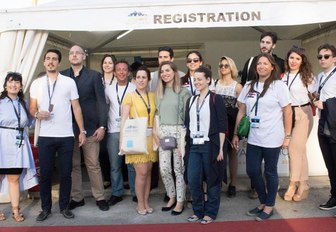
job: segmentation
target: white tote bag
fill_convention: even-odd
[[[125,122],[124,127],[123,125],[121,136],[122,136],[121,141],[121,148],[120,153],[121,155],[128,154],[148,154],[147,147],[147,126],[148,118],[146,117],[138,117],[135,106],[133,103],[133,99],[132,98],[132,103],[134,106],[135,113],[136,117],[134,118],[128,118]]]

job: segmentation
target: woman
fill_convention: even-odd
[[[223,149],[227,122],[226,111],[223,100],[220,96],[215,94],[208,89],[211,82],[211,70],[201,66],[194,72],[195,83],[195,87],[200,94],[192,97],[187,102],[187,107],[185,115],[185,124],[187,128],[187,140],[185,161],[187,169],[187,178],[192,198],[192,206],[194,214],[188,218],[188,222],[195,222],[200,220],[201,224],[208,224],[215,220],[218,213],[220,202],[221,185],[224,174],[224,158]],[[203,188],[203,179],[207,185],[208,201],[205,202]]]
[[[137,70],[135,78],[136,90],[126,94],[122,103],[122,111],[121,128],[123,128],[125,122],[128,117],[136,117],[137,114],[140,117],[148,117],[147,144],[148,154],[136,154],[126,155],[125,160],[126,164],[132,163],[134,166],[136,174],[135,183],[135,190],[138,202],[137,211],[140,215],[145,215],[154,211],[149,205],[149,195],[151,183],[151,171],[153,162],[157,162],[158,158],[156,154],[153,150],[153,142],[152,129],[154,122],[154,116],[156,108],[155,103],[155,94],[147,91],[148,84],[150,80],[150,72],[147,68],[142,66]],[[120,145],[122,142],[120,139]]]
[[[286,57],[285,64],[286,72],[282,79],[287,85],[290,93],[293,115],[293,122],[292,137],[290,141],[288,149],[289,153],[289,160],[290,182],[284,197],[285,201],[300,201],[308,196],[309,187],[307,182],[308,180],[308,163],[306,149],[306,144],[313,125],[313,116],[310,104],[310,92],[314,92],[315,88],[315,82],[310,63],[304,53],[304,48],[292,47],[288,52]]]
[[[30,123],[29,115],[26,104],[24,100],[24,95],[22,89],[22,76],[18,73],[9,72],[6,77],[3,86],[4,90],[0,96],[0,192],[9,193],[12,209],[12,217],[17,222],[21,222],[25,220],[24,216],[20,211],[19,204],[20,194],[20,190],[25,190],[37,185],[36,171],[32,152],[28,136],[27,129]],[[0,213],[0,220],[5,220],[6,218],[4,213]]]
[[[109,157],[107,149],[107,136],[104,136],[103,140],[100,143],[99,159],[102,172],[102,174],[104,182],[104,187],[105,189],[111,186],[110,169],[110,164]],[[116,61],[116,59],[114,55],[110,54],[105,54],[101,61],[102,78],[103,84],[105,88],[105,96],[106,94],[107,89],[106,87],[111,85],[114,80],[114,65]]]
[[[235,123],[238,111],[237,104],[237,99],[242,89],[242,85],[236,81],[238,75],[238,71],[234,61],[230,57],[224,56],[220,58],[218,70],[219,75],[219,79],[215,83],[215,93],[221,95],[223,98],[224,102],[228,115],[228,137],[225,142],[225,148],[227,148],[229,156],[229,164],[230,180],[227,193],[227,197],[234,197],[236,194],[237,168],[238,167],[237,152],[231,144],[230,142],[233,138],[234,130]]]
[[[247,114],[250,118],[251,123],[248,138],[246,157],[246,169],[251,181],[257,192],[260,203],[257,207],[247,212],[248,216],[256,216],[256,221],[262,221],[272,217],[278,186],[278,180],[277,165],[281,147],[287,148],[291,137],[291,118],[292,114],[290,102],[290,95],[287,87],[280,79],[279,68],[271,55],[267,54],[260,54],[257,58],[257,64],[256,68],[257,74],[257,78],[247,83],[238,98],[238,102],[240,102],[239,111],[237,117],[233,142],[236,149],[238,149],[237,125],[242,117]],[[265,164],[265,169],[264,174],[267,179],[265,184],[261,168],[263,159]]]
[[[160,64],[159,70],[160,78],[156,89],[157,109],[160,124],[159,127],[159,139],[165,136],[174,136],[178,142],[177,147],[172,150],[163,150],[160,146],[159,151],[159,161],[161,175],[167,194],[170,199],[165,207],[162,207],[162,211],[170,211],[175,206],[174,210],[170,213],[173,215],[178,215],[182,213],[184,209],[185,193],[186,189],[183,176],[184,170],[180,149],[180,137],[183,123],[186,102],[190,95],[189,91],[185,88],[181,88],[180,83],[180,79],[176,65],[169,61],[165,61]],[[172,159],[173,154],[173,164],[175,177],[175,181],[172,174],[172,167],[171,163]]]
[[[203,63],[203,59],[201,53],[195,50],[192,51],[190,51],[186,56],[186,65],[188,70],[187,71],[186,75],[181,78],[181,80],[182,86],[186,87],[190,92],[193,95],[197,94],[196,93],[196,89],[194,85],[194,76],[195,70],[199,68]]]

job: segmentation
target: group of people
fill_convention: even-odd
[[[14,221],[24,221],[19,206],[19,191],[37,185],[37,178],[28,136],[27,127],[35,120],[35,131],[38,135],[38,145],[40,168],[40,177],[39,181],[42,210],[35,220],[44,222],[51,213],[52,203],[51,191],[53,171],[57,154],[60,187],[59,196],[59,211],[67,219],[75,218],[72,210],[85,205],[82,189],[81,163],[83,158],[89,176],[92,194],[99,209],[103,211],[123,200],[124,189],[123,168],[127,167],[129,185],[133,201],[137,202],[136,212],[141,215],[154,213],[149,198],[151,187],[153,166],[158,162],[161,176],[168,198],[161,210],[176,216],[183,212],[187,196],[192,204],[193,213],[186,221],[208,224],[215,220],[219,211],[222,182],[228,183],[227,196],[232,197],[236,196],[237,173],[237,153],[240,138],[237,129],[241,118],[246,115],[250,117],[250,127],[247,139],[246,170],[251,182],[251,197],[259,197],[260,204],[246,213],[259,221],[269,219],[273,214],[278,185],[277,165],[281,149],[289,149],[290,175],[288,188],[284,196],[285,201],[300,201],[308,197],[308,163],[306,151],[306,143],[313,124],[313,106],[320,110],[318,136],[321,149],[328,171],[331,187],[331,198],[319,208],[325,210],[336,208],[336,161],[335,146],[336,134],[332,116],[336,94],[336,49],[333,45],[325,44],[318,48],[318,58],[323,72],[315,78],[303,48],[294,46],[288,51],[285,61],[273,54],[278,36],[272,32],[263,32],[260,38],[260,54],[248,60],[243,68],[241,83],[238,82],[238,70],[233,59],[227,56],[220,57],[218,64],[218,77],[215,81],[211,71],[204,66],[201,52],[191,50],[186,56],[187,74],[180,72],[174,62],[174,51],[169,47],[158,48],[159,71],[152,72],[145,66],[138,67],[130,81],[130,64],[124,60],[118,60],[112,55],[105,55],[101,62],[102,74],[85,67],[85,50],[77,44],[69,49],[70,68],[63,71],[58,70],[63,55],[56,49],[49,49],[44,55],[45,76],[35,79],[30,87],[29,107],[24,100],[22,89],[22,76],[18,73],[9,72],[5,78],[4,89],[0,97],[0,190],[10,194]],[[147,153],[120,155],[125,120],[136,117],[147,117]],[[111,184],[111,197],[106,201],[104,194],[104,175],[109,177]],[[161,144],[167,137],[175,139],[176,147],[166,150]],[[6,214],[0,213],[0,220],[6,220]],[[229,168],[229,182],[226,171],[227,164]],[[107,150],[107,156],[102,153],[103,148]],[[104,169],[107,161],[109,170]]]

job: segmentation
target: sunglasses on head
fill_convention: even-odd
[[[227,64],[221,64],[220,63],[219,68],[223,68],[227,69],[231,67]]]
[[[305,51],[306,50],[302,47],[298,47],[300,46],[293,45],[292,50],[296,52],[299,52],[304,53]]]
[[[8,73],[7,71],[7,75],[14,75],[21,76],[22,74],[21,73],[9,71]]]
[[[195,59],[187,59],[187,63],[193,63],[191,62],[196,63],[200,61],[201,60],[197,58],[193,58]]]
[[[326,54],[324,55],[319,55],[318,54],[317,59],[320,60],[323,58],[326,60],[330,58],[331,57],[333,56],[330,54]]]

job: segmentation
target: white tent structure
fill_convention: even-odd
[[[246,53],[256,54],[247,46],[243,47],[247,42],[258,39],[262,31],[274,31],[278,33],[280,40],[300,41],[308,41],[314,38],[320,42],[330,42],[329,35],[336,36],[336,1],[325,0],[320,1],[314,0],[297,1],[289,0],[277,0],[273,1],[261,0],[123,0],[60,0],[48,4],[22,9],[0,10],[0,85],[8,70],[21,72],[25,79],[25,85],[27,90],[33,78],[34,72],[47,41],[68,48],[72,44],[77,43],[87,48],[90,54],[108,52],[106,51],[138,53],[135,52],[154,51],[160,46],[165,45],[172,46],[176,51],[180,48],[199,49],[206,40],[226,41],[234,41],[226,47],[227,51],[234,53],[242,47]],[[311,174],[326,174],[321,155],[315,156],[320,153],[316,138],[309,142],[310,155],[313,160],[314,167],[310,168]],[[215,49],[223,43],[217,43],[213,48],[212,55],[217,57]],[[307,55],[315,57],[315,45]],[[246,60],[247,55],[242,59]]]

